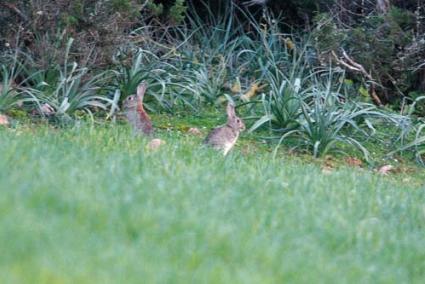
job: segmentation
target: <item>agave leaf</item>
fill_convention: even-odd
[[[264,124],[273,120],[274,119],[274,115],[272,114],[268,114],[264,115],[254,123],[248,131],[248,133],[251,133],[259,128]]]

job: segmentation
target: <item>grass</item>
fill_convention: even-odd
[[[391,128],[400,132],[381,142],[387,153],[411,154],[416,150],[416,159],[421,162],[423,152],[420,137],[415,141],[411,130],[415,127],[412,116],[416,106],[424,97],[419,96],[416,101],[405,106],[406,116],[400,115],[364,102],[361,95],[364,85],[345,79],[345,71],[339,67],[325,66],[321,63],[312,39],[303,33],[284,34],[278,20],[266,15],[261,24],[248,14],[232,3],[227,4],[223,17],[218,17],[209,10],[211,23],[194,14],[184,23],[164,31],[164,38],[151,30],[156,26],[143,26],[132,32],[132,40],[116,48],[109,71],[86,64],[90,59],[80,61],[73,48],[73,38],[64,37],[55,44],[65,46],[64,57],[58,62],[47,61],[47,67],[36,66],[38,61],[29,54],[16,50],[13,56],[7,52],[0,59],[5,62],[3,68],[3,93],[0,97],[0,111],[14,118],[13,111],[26,112],[34,122],[41,117],[59,125],[76,123],[88,115],[93,121],[100,116],[110,120],[119,109],[120,102],[129,95],[134,93],[137,86],[142,80],[148,83],[147,95],[144,102],[147,110],[152,113],[165,111],[171,114],[190,111],[198,116],[209,108],[216,107],[226,99],[235,101],[240,115],[244,117],[251,126],[250,130],[262,135],[268,128],[268,142],[276,142],[275,151],[287,140],[291,140],[292,148],[312,154],[315,158],[338,154],[351,154],[352,148],[363,154],[363,159],[370,160],[367,142],[387,132],[382,122],[392,122]],[[15,76],[19,84],[13,88]],[[233,16],[236,10],[242,18]],[[249,23],[250,29],[243,28]]]
[[[273,161],[270,153],[243,140],[227,158],[200,146],[201,138],[188,136],[181,131],[162,129],[158,135],[168,143],[156,153],[145,149],[146,141],[133,137],[127,127],[121,125],[88,127],[60,130],[47,127],[27,127],[18,125],[15,129],[0,128],[0,245],[0,273],[3,283],[272,283],[292,282],[300,283],[421,283],[425,276],[425,210],[425,195],[423,179],[412,176],[410,182],[379,176],[370,172],[344,167],[324,175],[319,165],[303,163],[300,159],[281,155]],[[167,125],[166,118],[160,123]]]

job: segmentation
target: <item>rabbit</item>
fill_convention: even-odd
[[[218,127],[213,129],[208,135],[204,141],[204,144],[209,145],[218,150],[223,150],[224,157],[232,149],[236,142],[238,138],[241,131],[245,130],[245,125],[241,118],[237,117],[235,112],[235,108],[233,104],[229,102],[226,109],[227,113],[227,123],[223,126]]]
[[[136,134],[140,134],[148,136],[152,135],[154,131],[150,118],[144,109],[143,104],[143,100],[147,87],[147,83],[143,82],[138,85],[137,90],[137,94],[129,96],[124,100],[123,105],[124,112],[129,122],[132,126]]]

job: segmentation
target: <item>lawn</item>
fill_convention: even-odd
[[[55,129],[43,126],[29,127],[19,125],[13,129],[0,128],[0,273],[3,283],[422,283],[425,278],[425,187],[422,179],[413,177],[407,178],[382,177],[368,170],[341,167],[328,174],[323,173],[320,165],[280,153],[275,161],[264,146],[249,145],[244,137],[227,158],[199,145],[202,138],[188,136],[184,132],[161,130],[158,135],[168,143],[157,151],[146,150],[146,140],[134,137],[125,125]]]

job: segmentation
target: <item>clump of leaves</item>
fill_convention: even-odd
[[[18,54],[16,51],[15,54],[10,56],[8,55],[3,58],[5,63],[0,65],[0,113],[8,111],[15,107],[19,106],[23,106],[24,103],[31,103],[37,101],[36,97],[30,95],[26,95],[21,91],[19,87],[16,83],[17,76],[21,74],[22,70],[22,66],[18,63]]]
[[[100,92],[106,73],[100,73],[96,75],[91,75],[88,68],[79,66],[76,62],[68,62],[68,55],[73,39],[70,39],[67,44],[63,66],[59,64],[54,64],[45,69],[39,70],[33,73],[29,73],[27,79],[23,82],[28,85],[23,89],[25,93],[38,99],[39,105],[39,112],[44,115],[68,119],[76,116],[76,114],[81,115],[81,110],[93,117],[93,110],[100,109],[105,111],[114,104],[114,101]],[[26,72],[33,71],[30,65]]]
[[[0,88],[0,113],[8,110],[15,106],[19,102],[20,98],[20,97],[15,88],[13,88],[13,71],[9,71],[7,67],[5,65],[1,65],[0,68],[1,68],[0,72],[2,80],[1,79]]]
[[[308,69],[306,58],[306,45],[299,51],[296,50],[290,51],[286,49],[272,51],[272,48],[266,48],[269,53],[259,64],[263,74],[265,83],[269,86],[269,95],[263,97],[262,102],[266,114],[258,120],[249,131],[253,131],[265,123],[270,123],[273,132],[284,133],[300,126],[298,120],[302,112],[302,103],[305,99],[310,88]],[[266,46],[275,45],[274,41],[270,42],[263,42]]]
[[[369,157],[369,153],[359,140],[355,139],[355,132],[363,134],[367,137],[367,133],[356,123],[358,119],[376,112],[376,108],[372,105],[366,105],[358,103],[342,103],[343,98],[340,94],[332,92],[330,89],[324,90],[313,88],[311,95],[311,102],[305,101],[302,104],[302,114],[299,121],[300,127],[282,136],[281,140],[285,137],[292,135],[296,136],[299,142],[298,147],[304,147],[311,152],[315,158],[325,155],[338,148],[338,144],[346,144],[354,147],[361,151],[367,161]]]
[[[268,121],[272,132],[279,135],[277,138],[278,142],[275,150],[275,154],[282,143],[288,139],[295,143],[294,148],[308,151],[316,158],[334,152],[344,153],[347,147],[359,150],[362,154],[365,160],[369,160],[369,152],[363,142],[372,137],[376,131],[372,121],[379,120],[395,120],[391,115],[378,109],[375,105],[358,101],[356,99],[343,94],[344,86],[344,73],[339,73],[335,77],[334,70],[330,69],[326,72],[317,72],[310,74],[306,73],[303,77],[293,76],[292,78],[281,75],[279,80],[269,76],[270,90],[269,98],[263,97],[263,103],[267,113],[252,126],[251,132]],[[281,70],[276,74],[282,74]]]
[[[114,88],[119,90],[121,94],[121,100],[125,99],[128,96],[136,93],[137,86],[144,80],[148,85],[148,93],[150,96],[145,98],[145,101],[148,105],[151,97],[163,108],[167,110],[173,107],[179,97],[178,91],[174,93],[172,89],[174,74],[178,73],[174,66],[148,50],[138,48],[116,54],[115,61],[115,69],[112,71],[114,75]]]
[[[181,23],[185,18],[186,12],[187,11],[186,1],[184,0],[176,0],[172,7],[170,8],[169,13],[169,17],[172,23],[177,24]]]
[[[398,152],[403,152],[408,151],[413,152],[415,156],[417,161],[422,165],[425,166],[425,124],[423,123],[418,125],[413,141],[399,147],[394,151],[391,152],[387,155],[392,155]]]

